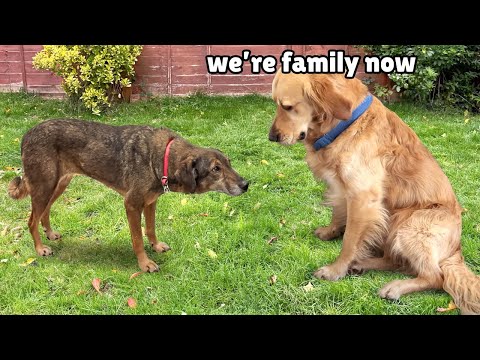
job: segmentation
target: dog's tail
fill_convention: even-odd
[[[16,199],[22,199],[29,195],[29,192],[26,183],[25,179],[21,177],[15,177],[9,184],[8,189],[8,193],[11,198]]]
[[[440,265],[444,276],[443,289],[453,297],[454,302],[464,315],[480,315],[480,276],[475,275],[466,265],[460,251],[458,251],[452,256],[443,261]]]

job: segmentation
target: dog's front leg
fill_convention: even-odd
[[[340,254],[332,264],[320,268],[313,274],[318,278],[335,281],[345,276],[351,264],[357,257],[361,257],[363,251],[362,247],[366,245],[365,242],[371,242],[383,236],[385,231],[386,218],[382,203],[380,191],[365,191],[348,197],[347,198],[347,222],[343,240],[343,245]]]
[[[143,199],[141,200],[127,194],[124,202],[128,219],[132,242],[133,248],[138,261],[138,263],[142,271],[147,272],[154,272],[160,270],[157,264],[148,258],[144,248],[141,226],[141,215],[143,207]]]
[[[158,242],[155,231],[155,221],[156,199],[154,202],[144,207],[144,212],[146,228],[146,235],[154,251],[159,252],[165,252],[171,249],[170,248],[169,245],[164,242]]]

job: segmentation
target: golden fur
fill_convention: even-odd
[[[391,281],[378,292],[382,298],[397,299],[404,294],[422,290],[443,288],[451,295],[463,314],[480,314],[480,279],[467,268],[461,255],[461,209],[448,179],[436,161],[414,132],[393,112],[388,109],[375,97],[369,109],[327,147],[315,152],[312,143],[341,121],[350,117],[352,112],[367,96],[369,90],[357,79],[347,79],[341,74],[284,74],[278,71],[272,85],[272,95],[277,104],[277,111],[269,136],[270,140],[289,146],[302,139],[306,149],[306,161],[315,177],[326,182],[328,189],[326,195],[327,203],[333,207],[332,224],[317,229],[315,233],[321,240],[330,240],[343,234],[343,244],[340,256],[331,264],[320,268],[313,274],[319,278],[335,281],[349,273],[370,270],[397,270],[413,275],[412,279]]]

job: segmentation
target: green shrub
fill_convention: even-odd
[[[446,104],[465,107],[471,110],[480,111],[480,45],[364,45],[365,50],[379,56],[417,56],[416,72],[412,74],[402,74],[392,73],[388,75],[394,84],[393,89],[398,92],[402,92],[403,96],[419,101],[441,102]]]
[[[45,45],[43,49],[33,57],[33,66],[38,69],[49,70],[63,78],[62,86],[67,95],[74,100],[81,100],[85,106],[98,116],[105,107],[110,106],[114,100],[122,97],[122,89],[131,86],[135,76],[134,65],[142,50],[142,46],[133,45]]]

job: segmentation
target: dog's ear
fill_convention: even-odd
[[[198,177],[198,172],[196,168],[196,160],[194,157],[190,156],[183,161],[179,164],[179,168],[175,171],[174,176],[178,183],[184,188],[186,193],[194,193],[196,188],[196,181]]]
[[[322,111],[336,118],[336,119],[347,120],[352,116],[352,105],[351,101],[343,96],[336,88],[333,82],[335,81],[333,77],[325,76],[318,77],[312,76],[309,81],[306,82],[304,90],[306,96],[313,104],[317,109],[317,111]]]

